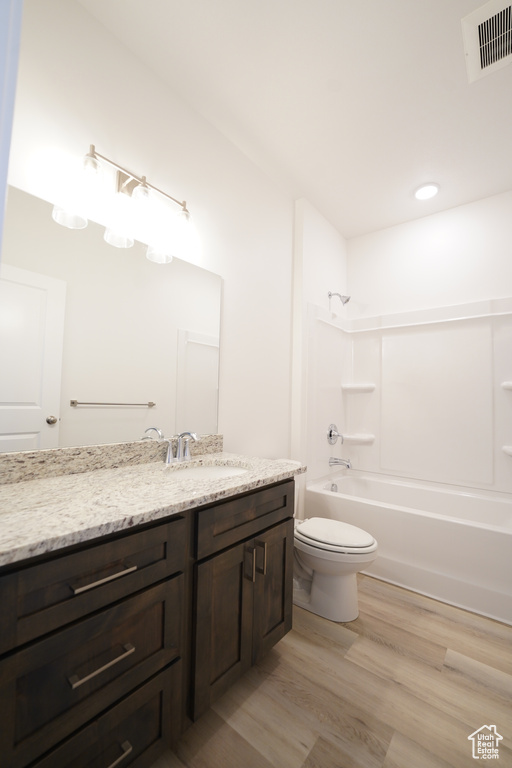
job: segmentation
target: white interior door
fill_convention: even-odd
[[[0,452],[57,447],[59,436],[59,418],[63,337],[66,287],[64,281],[8,265],[1,265],[0,270]]]

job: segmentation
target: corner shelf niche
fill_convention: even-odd
[[[341,386],[342,392],[347,393],[352,393],[357,394],[373,392],[375,389],[375,384],[371,382],[362,382],[360,383],[342,384]]]

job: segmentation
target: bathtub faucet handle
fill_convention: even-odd
[[[339,437],[343,444],[343,436],[338,430],[337,426],[334,424],[330,424],[327,433],[327,438],[329,445],[334,445],[337,441]]]

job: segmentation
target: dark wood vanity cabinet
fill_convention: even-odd
[[[189,519],[177,515],[164,524],[34,562],[30,561],[0,576],[0,599],[3,613],[1,639],[4,654],[0,662],[0,763],[3,768],[20,768],[31,765],[43,768],[62,768],[93,765],[149,766],[164,747],[178,737],[181,729],[182,683],[182,654],[184,646],[184,587]]]
[[[294,485],[292,481],[280,484],[198,513],[198,552],[204,557],[195,565],[195,602],[194,653],[193,720],[197,718],[251,666],[292,628],[293,539],[293,503]]]
[[[197,718],[217,697],[291,628],[294,482],[290,480],[168,518],[161,522],[26,561],[0,570],[0,768],[114,768],[150,768],[160,752],[178,739],[190,717]]]

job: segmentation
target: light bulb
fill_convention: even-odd
[[[131,248],[134,244],[134,239],[130,237],[130,235],[124,232],[116,230],[117,229],[110,227],[106,227],[104,234],[104,240],[109,244],[115,247],[120,248]]]
[[[96,158],[95,153],[94,145],[91,145],[89,153],[85,155],[83,162],[83,169],[85,173],[89,176],[98,176],[101,172],[101,165],[98,159]]]
[[[199,237],[192,218],[185,206],[177,214],[176,248],[175,253],[177,257],[194,264],[200,265],[201,261],[201,246]]]
[[[55,204],[52,210],[52,219],[59,224],[70,229],[82,229],[88,226],[88,219],[78,213],[68,210],[63,207]]]
[[[167,264],[172,262],[173,256],[169,253],[167,249],[154,245],[148,245],[146,252],[146,258],[151,261],[155,263],[162,264]]]
[[[104,240],[108,243],[118,248],[131,248],[134,244],[134,240],[132,230],[132,218],[131,199],[121,193],[116,193],[111,202],[111,207],[108,218],[108,223],[104,235]]]
[[[134,188],[132,194],[132,199],[142,202],[148,202],[150,198],[150,189],[146,182],[146,177],[143,176],[141,183],[137,184]]]

